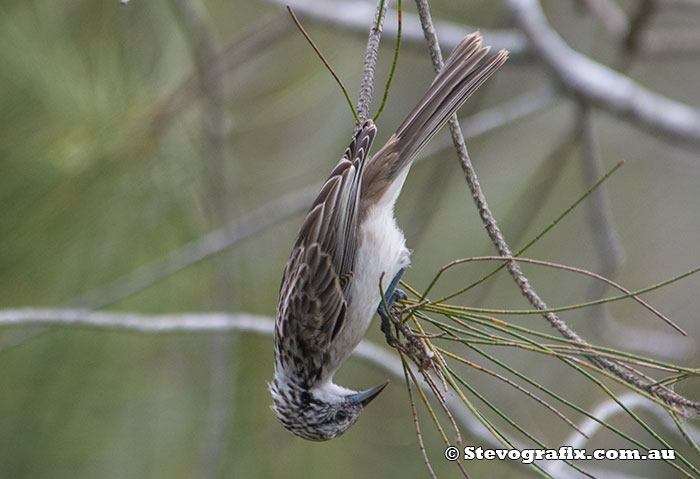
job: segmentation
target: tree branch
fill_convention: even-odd
[[[700,145],[700,112],[683,104],[666,98],[647,89],[625,76],[584,56],[570,48],[549,25],[538,1],[534,0],[509,0],[509,5],[517,24],[526,35],[535,51],[552,70],[563,87],[571,93],[606,110],[654,133],[673,139],[679,140],[696,146]]]
[[[202,95],[201,111],[202,151],[201,158],[204,168],[205,189],[201,193],[209,209],[209,222],[215,226],[226,224],[232,216],[232,205],[238,204],[232,179],[239,176],[233,173],[234,163],[229,162],[227,135],[231,122],[227,107],[228,100],[224,83],[222,46],[210,16],[201,0],[170,0],[176,17],[182,25],[182,32],[192,47],[193,57],[200,79],[199,89]],[[200,441],[196,476],[201,479],[215,478],[221,475],[225,454],[224,449],[231,433],[230,422],[236,405],[235,396],[236,373],[238,361],[234,360],[237,350],[233,338],[222,336],[214,336],[209,339],[209,403],[206,413],[206,425]],[[215,282],[209,292],[217,309],[234,309],[238,292],[235,284],[236,264],[229,255],[214,265]]]
[[[0,327],[37,325],[42,326],[82,327],[108,331],[158,334],[181,333],[211,333],[242,332],[271,336],[274,330],[274,320],[266,316],[247,313],[193,313],[148,315],[135,313],[92,311],[81,309],[69,309],[24,308],[20,309],[0,309]],[[354,351],[353,355],[387,372],[397,378],[403,380],[404,376],[401,360],[390,350],[364,339]],[[498,444],[486,429],[474,418],[457,397],[452,395],[447,397],[447,402],[462,425],[479,440],[494,447]],[[422,385],[423,389],[428,390],[427,385]]]
[[[380,0],[378,2],[374,20],[370,28],[363,69],[363,76],[357,106],[357,112],[361,121],[369,118],[369,113],[374,85],[374,79],[379,46],[381,38],[388,1]],[[359,123],[356,128],[360,127]]]
[[[450,128],[457,153],[469,187],[481,218],[491,239],[500,255],[506,257],[513,257],[512,252],[505,240],[488,206],[467,152],[456,114],[450,121]],[[598,366],[611,372],[628,383],[660,398],[668,403],[683,408],[688,407],[700,412],[700,403],[695,402],[676,394],[669,390],[655,386],[652,382],[629,371],[617,362],[602,358],[591,358],[591,362]],[[416,0],[420,17],[436,71],[442,67],[442,58],[436,33],[430,15],[427,0]],[[534,290],[516,262],[511,260],[506,267],[523,294],[528,300],[532,306],[539,310],[548,309],[547,305]],[[554,313],[547,312],[542,315],[563,337],[577,342],[586,343],[582,338]],[[511,0],[511,3],[516,3],[520,0]]]
[[[191,313],[150,315],[120,312],[101,312],[78,309],[46,308],[0,309],[0,327],[37,325],[48,326],[86,328],[104,331],[157,334],[198,333],[215,333],[238,332],[272,336],[274,329],[274,320],[267,316],[248,313]],[[352,355],[390,374],[401,381],[404,377],[401,361],[393,351],[363,339]],[[472,434],[475,440],[481,441],[485,447],[502,447],[455,395],[446,395],[446,402],[460,424]],[[634,393],[623,395],[620,399],[630,409],[644,408],[661,415],[663,411],[644,398]],[[611,400],[602,403],[591,413],[604,422],[610,416],[624,412]],[[600,424],[587,418],[580,427],[591,437],[601,428]],[[584,447],[586,439],[576,433],[561,444]],[[557,467],[555,462],[544,461],[550,471]],[[689,424],[688,429],[695,437],[699,432]],[[421,382],[421,388],[428,391],[429,387]],[[670,428],[667,415],[664,422]],[[518,448],[525,445],[515,443]]]
[[[357,33],[366,33],[368,20],[374,15],[374,9],[370,4],[363,2],[336,0],[269,0],[278,5],[291,4],[295,11],[302,17],[324,24],[336,26]],[[528,57],[532,53],[525,38],[520,32],[513,30],[486,30],[451,22],[437,22],[436,26],[441,34],[443,46],[450,49],[454,48],[467,34],[479,30],[487,44],[498,50],[503,49],[509,50],[511,57]],[[423,46],[425,42],[419,18],[414,14],[403,12],[402,45]],[[397,31],[396,24],[397,14],[396,10],[388,9],[386,16],[383,34],[392,39],[396,39]]]

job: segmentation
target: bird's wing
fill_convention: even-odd
[[[277,311],[277,333],[280,338],[293,339],[298,343],[294,349],[303,352],[305,357],[327,354],[330,342],[334,339],[342,327],[347,312],[346,295],[353,278],[353,270],[358,238],[358,223],[362,170],[376,132],[374,124],[368,119],[354,136],[344,155],[323,186],[304,221],[284,272]]]

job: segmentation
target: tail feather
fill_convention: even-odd
[[[482,62],[488,51],[489,47],[482,47],[482,38],[478,32],[464,38],[455,48],[423,98],[400,126],[384,147],[371,158],[367,164],[363,177],[364,203],[367,207],[377,200],[411,163],[430,140],[466,101],[507,59],[507,51],[502,51]]]
[[[401,162],[410,163],[428,142],[466,101],[506,60],[507,53],[502,51],[480,64],[480,62],[489,51],[489,47],[482,47],[482,40],[479,34],[475,33],[462,40],[452,53],[422,100],[396,131]]]

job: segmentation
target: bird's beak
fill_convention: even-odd
[[[347,396],[346,399],[350,402],[356,404],[360,404],[364,407],[368,405],[373,399],[377,397],[382,390],[386,387],[389,381],[385,382],[385,383],[370,389]]]

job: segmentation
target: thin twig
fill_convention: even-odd
[[[426,451],[421,432],[417,412],[410,382],[407,370],[408,366],[402,354],[401,356],[401,360],[403,367],[409,400],[411,409],[419,447],[427,469],[431,478],[434,479],[438,479],[434,472],[431,465]]]
[[[585,436],[587,435],[572,421],[552,405],[532,392],[508,378],[496,372],[483,367],[473,362],[454,354],[442,348],[438,348],[438,351],[458,361],[471,367],[476,370],[489,375],[503,382],[524,394],[534,400],[557,416],[573,429]]]
[[[395,73],[401,44],[402,22],[402,0],[398,0],[397,10],[398,8],[397,29],[397,35],[394,56],[391,69],[386,83],[382,100],[376,114],[372,120],[376,122],[384,108],[387,100],[391,84]]]
[[[374,21],[370,30],[366,50],[363,69],[363,76],[357,106],[357,110],[359,117],[363,120],[369,118],[369,113],[374,85],[374,79],[379,46],[381,38],[384,20],[388,2],[385,0],[379,0],[376,11]],[[356,128],[360,126],[359,119]]]
[[[352,103],[352,101],[346,88],[343,83],[323,55],[320,50],[303,27],[293,11],[291,6],[287,4],[287,9],[292,19],[304,37],[310,45],[339,85],[350,107],[356,122],[358,125],[360,122],[360,118]]]

